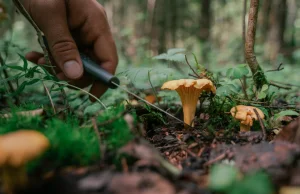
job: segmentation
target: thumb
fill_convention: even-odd
[[[37,18],[38,24],[46,37],[51,54],[55,62],[59,67],[63,71],[67,78],[72,79],[79,79],[83,74],[83,69],[77,46],[70,32],[67,20],[66,9],[64,1],[48,1],[47,3],[43,2],[44,5],[39,5],[39,11],[44,13]],[[45,4],[49,4],[46,7]]]

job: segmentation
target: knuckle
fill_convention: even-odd
[[[52,46],[52,50],[55,54],[60,55],[68,55],[72,53],[77,50],[77,48],[76,44],[72,41],[57,41],[59,42],[55,42]]]
[[[105,8],[100,4],[99,7],[100,12],[105,16],[107,15]]]
[[[118,65],[119,61],[119,60],[118,56],[115,56],[113,60],[113,63],[116,67]]]

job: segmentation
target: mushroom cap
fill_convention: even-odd
[[[254,109],[256,109],[261,119],[264,119],[264,114],[261,110],[256,107],[241,105],[240,105],[233,107],[230,111],[232,116],[236,119],[241,121],[242,124],[248,125],[252,126],[253,122],[253,119],[258,120],[257,116],[254,111]]]
[[[216,89],[212,82],[213,81],[211,81],[207,79],[196,79],[198,80],[190,79],[181,79],[177,80],[174,80],[166,82],[165,82],[161,88],[163,89],[176,90],[176,91],[179,95],[181,99],[183,109],[184,117],[184,121],[187,125],[184,126],[186,127],[189,125],[193,126],[194,124],[193,120],[194,120],[196,109],[197,104],[200,94],[201,96],[202,91],[206,91],[216,93]]]
[[[190,79],[180,79],[178,80],[174,80],[165,82],[162,86],[161,89],[177,90],[180,86],[183,86],[183,88],[188,88],[192,87],[196,89],[198,89],[202,91],[204,90],[209,91],[213,91],[211,92],[216,93],[216,89],[212,82],[213,81],[211,81],[207,79],[196,79],[198,80]]]
[[[29,161],[37,157],[43,153],[50,145],[49,140],[41,133],[37,131],[33,130],[19,130],[14,132],[8,133],[0,136],[0,166],[4,166],[4,165],[8,166],[17,167],[23,166],[25,164]]]

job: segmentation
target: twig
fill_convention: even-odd
[[[101,159],[103,159],[104,155],[104,150],[102,150],[101,135],[98,128],[96,119],[93,117],[92,120],[93,128],[98,140],[99,151],[101,155]]]
[[[209,162],[204,163],[204,165],[202,166],[206,167],[214,163],[224,159],[227,157],[227,152],[226,152],[222,154],[213,159],[208,161]]]
[[[30,15],[22,4],[19,0],[13,0],[14,3],[17,8],[24,17],[29,21],[36,31],[36,32],[38,36],[38,40],[40,45],[43,50],[45,59],[47,65],[51,65],[51,60],[50,62],[49,56],[50,56],[48,51],[44,43],[43,37],[43,33],[31,17]],[[56,75],[54,68],[52,68],[53,74]]]
[[[7,80],[7,83],[9,87],[11,93],[15,92],[14,91],[14,89],[12,84],[10,80]],[[5,63],[2,57],[1,52],[0,55],[0,64],[3,68],[5,65]],[[8,79],[9,76],[7,71],[5,70],[7,69],[3,69],[3,71],[2,69],[5,79]],[[18,101],[17,97],[15,97],[15,100]]]
[[[277,83],[283,85],[292,86],[296,87],[300,87],[300,85],[297,85],[288,83],[284,83],[277,81],[272,80],[271,82],[273,83]]]
[[[292,87],[282,86],[281,86],[271,81],[270,83],[269,81],[269,85],[282,89],[290,90],[291,88]]]
[[[128,173],[129,171],[129,170],[126,158],[124,156],[121,160],[122,167],[123,169],[123,173]]]
[[[197,73],[192,67],[189,62],[186,55],[185,54],[185,59],[187,64],[193,72],[196,78],[197,77],[198,79],[201,78]]]
[[[263,136],[263,140],[265,141],[267,136],[266,132],[265,127],[259,114],[255,108],[253,109],[258,119],[262,130]]]
[[[240,99],[236,99],[234,98],[233,100],[240,102],[254,103],[259,104],[268,104],[268,102],[260,102],[248,100]]]
[[[157,149],[161,149],[159,150],[163,149],[166,149],[176,147],[182,144],[177,143],[175,144],[165,146],[157,147],[155,148]]]
[[[51,95],[48,89],[42,80],[42,83],[46,92],[52,107],[54,115],[55,113],[56,115],[56,111],[55,106],[52,99]]]
[[[156,99],[156,101],[160,107],[159,97],[158,99],[157,92],[153,86],[152,82],[151,81],[150,75],[150,71],[148,71],[148,79],[150,84],[153,91],[153,93]]]
[[[284,69],[284,67],[280,67],[284,64],[280,63],[278,67],[276,69],[270,70],[265,71],[267,72],[280,71]]]
[[[202,153],[203,155],[204,149],[206,147],[201,147],[203,148],[200,148],[197,154],[198,157],[201,157]]]
[[[249,99],[248,96],[245,86],[243,83],[241,79],[238,80],[240,80],[242,89],[246,99]]]
[[[193,157],[197,157],[197,155],[190,150],[188,149],[184,149],[185,151]]]
[[[189,73],[188,75],[197,79],[200,77],[193,75]]]
[[[282,105],[280,106],[260,106],[266,108],[281,109],[289,109],[290,108],[291,109],[300,110],[300,109],[295,107],[296,106],[292,106],[286,105],[287,106]]]

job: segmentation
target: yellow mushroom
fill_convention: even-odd
[[[18,131],[5,134],[0,136],[0,165],[2,176],[2,180],[3,186],[5,193],[14,193],[21,189],[25,187],[27,183],[27,176],[25,166],[27,162],[34,159],[39,156],[48,148],[50,144],[48,140],[44,135],[37,131],[31,130],[18,130]]]
[[[199,97],[203,91],[206,91],[216,93],[216,89],[212,82],[210,80],[206,79],[196,79],[198,80],[190,79],[181,79],[179,80],[174,80],[166,82],[165,82],[161,88],[163,89],[176,90],[179,95],[181,99],[183,110],[184,118],[185,126],[186,127],[189,125],[193,127],[194,126],[194,122],[193,121],[195,116],[196,108]]]
[[[264,119],[264,115],[262,111],[259,109],[255,107],[242,105],[240,105],[233,107],[230,111],[232,116],[236,119],[240,121],[241,121],[240,126],[240,130],[241,132],[245,132],[250,131],[251,127],[252,125],[253,127],[253,119],[256,120],[258,120],[258,118],[254,111],[254,109],[256,109],[261,119]]]

